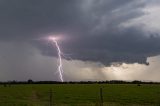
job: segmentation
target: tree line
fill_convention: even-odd
[[[133,80],[135,81],[128,81],[118,80],[114,80],[100,81],[68,81],[64,82],[56,81],[34,81],[30,79],[26,81],[17,81],[13,80],[13,81],[0,82],[0,84],[160,84],[160,82],[145,81]]]

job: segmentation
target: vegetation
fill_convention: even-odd
[[[132,106],[141,105],[146,105],[151,106],[151,105],[155,106],[160,105],[160,85],[158,84],[13,84],[7,85],[1,84],[0,87],[0,106],[45,106],[58,105],[62,106],[66,105],[77,106],[95,106],[95,105],[99,106],[101,101],[100,98],[100,88],[102,88],[103,104],[105,106],[105,105],[109,106],[134,105]],[[32,82],[31,80],[30,83]]]

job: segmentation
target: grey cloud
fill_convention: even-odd
[[[0,46],[0,50],[1,48],[0,55],[1,53],[0,60],[0,72],[1,70],[0,79],[1,81],[16,80],[27,80],[30,78],[33,80],[59,80],[59,77],[57,72],[57,59],[52,57],[45,56],[40,54],[40,52],[38,49],[34,48],[30,45],[23,43],[25,44],[18,45],[18,43],[8,43],[4,42],[3,44],[1,41]],[[159,64],[160,56],[155,56],[157,57],[151,57],[146,60],[152,64],[149,66],[142,65],[137,63],[135,64],[124,64],[116,66],[106,67],[100,63],[94,62],[86,62],[77,60],[71,61],[63,60],[64,76],[65,81],[86,81],[90,80],[95,81],[95,80],[99,81],[104,80],[144,80],[158,81],[160,80],[159,75]],[[13,50],[16,51],[20,51],[17,53],[18,52],[13,52]]]
[[[149,37],[145,36],[146,32],[142,31],[141,27],[137,27],[125,28],[120,25],[125,22],[144,15],[144,13],[140,10],[147,5],[147,2],[140,0],[128,1],[130,0],[123,0],[119,1],[115,0],[77,0],[68,0],[70,1],[62,0],[61,1],[41,0],[34,1],[28,0],[27,1],[21,0],[16,0],[12,1],[6,0],[0,0],[0,13],[0,41],[12,41],[19,42],[28,41],[39,37],[47,35],[49,33],[65,33],[70,39],[59,43],[65,53],[73,54],[69,57],[71,58],[85,61],[98,61],[106,65],[108,65],[113,62],[122,62],[135,63],[133,62],[145,63],[148,56],[156,55],[160,53],[160,48],[159,37]],[[49,56],[56,56],[55,50],[51,49],[46,44],[45,46],[43,42],[31,41],[33,45],[39,48],[42,52],[42,54]]]
[[[30,45],[22,42],[20,46],[19,43],[11,42],[5,43],[7,42],[0,42],[0,74],[0,79],[1,81],[18,80],[25,81],[29,79],[30,78],[34,80],[59,80],[57,73],[56,75],[57,67],[57,60],[58,59],[45,56],[42,56],[39,51],[39,50]]]
[[[29,1],[22,0],[17,0],[13,1],[5,0],[6,1],[1,1],[1,8],[0,12],[1,12],[0,18],[1,26],[1,38],[11,39],[15,39],[15,38],[24,40],[29,38],[30,39],[34,37],[38,37],[38,35],[39,35],[52,32],[58,32],[62,30],[66,30],[68,26],[69,27],[72,27],[72,24],[69,22],[73,22],[72,23],[76,21],[76,18],[79,12],[77,12],[78,4],[77,6],[78,1],[75,2],[74,0],[66,1],[42,1],[44,0],[33,1],[29,0]]]
[[[160,51],[160,42],[159,44],[160,38],[158,37],[145,37],[142,32],[137,29],[128,29],[126,32],[113,34],[114,33],[106,34],[108,35],[97,36],[91,37],[93,36],[87,37],[85,37],[85,39],[78,38],[78,39],[73,42],[75,43],[71,42],[70,44],[62,44],[64,45],[68,45],[73,48],[72,49],[71,51],[70,49],[66,52],[69,52],[73,54],[72,57],[76,59],[81,59],[86,61],[88,60],[95,61],[99,61],[103,63],[104,64],[108,65],[113,62],[121,62],[121,63],[125,62],[129,63],[133,63],[135,62],[148,64],[146,61],[147,57],[150,56],[157,55]],[[80,44],[78,45],[73,45],[75,44]],[[70,47],[65,47],[68,48]]]

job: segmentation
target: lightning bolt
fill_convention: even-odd
[[[59,77],[62,83],[64,81],[63,76],[63,69],[62,56],[60,56],[64,53],[61,52],[60,46],[59,46],[57,41],[56,38],[52,37],[49,37],[49,40],[53,42],[55,45],[57,49],[58,59],[58,67]]]

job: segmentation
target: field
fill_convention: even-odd
[[[144,84],[140,86],[138,86],[135,84],[44,84],[28,84],[24,85],[13,85],[5,87],[2,85],[0,85],[0,106],[52,106],[50,105],[57,106],[99,106],[101,102],[100,95],[100,88],[102,88],[103,100],[103,106],[122,106],[126,105],[133,106],[160,106],[160,85],[156,84],[154,85]]]

